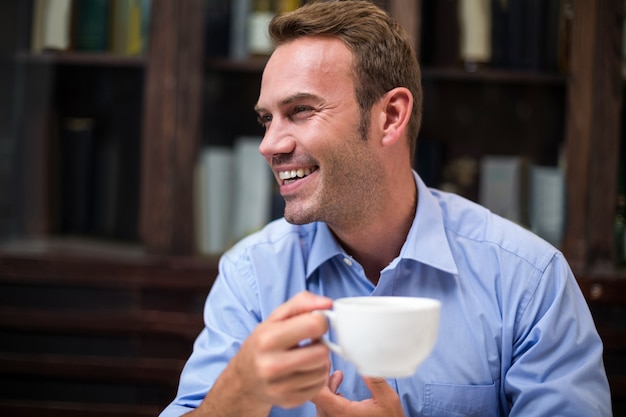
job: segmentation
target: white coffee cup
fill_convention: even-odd
[[[435,343],[438,331],[441,302],[435,299],[416,297],[384,296],[367,296],[342,298],[334,301],[332,310],[319,311],[329,319],[329,324],[334,330],[337,339],[336,343],[324,338],[322,342],[335,352],[353,364],[361,375],[367,376],[392,378],[407,377],[414,374],[417,368],[430,353]]]

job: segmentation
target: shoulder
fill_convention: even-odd
[[[245,277],[249,280],[265,280],[274,279],[274,282],[279,282],[283,278],[282,274],[290,273],[304,276],[304,270],[318,227],[317,223],[302,225],[293,225],[281,218],[270,223],[260,230],[240,240],[223,255],[220,261],[220,273],[241,277]]]
[[[219,261],[218,276],[211,292],[218,292],[226,297],[235,296],[241,300],[239,304],[250,310],[254,310],[256,316],[262,319],[293,295],[305,289],[305,260],[310,250],[311,235],[315,234],[316,225],[294,225],[287,223],[283,218],[272,222],[262,229],[242,239],[223,254]]]
[[[453,249],[468,251],[470,255],[483,255],[485,261],[491,258],[494,262],[501,261],[524,263],[540,272],[544,271],[555,258],[563,259],[557,248],[527,229],[494,213],[482,206],[457,195],[436,190],[431,190],[433,195],[437,200],[440,206],[448,239]]]

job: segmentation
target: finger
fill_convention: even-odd
[[[347,400],[331,391],[328,387],[324,387],[312,398],[311,402],[314,403],[317,409],[322,411],[329,410],[336,410],[340,407],[344,405]]]
[[[308,396],[307,400],[313,397],[321,389],[325,387],[326,377],[323,371],[317,370],[309,370],[295,373],[280,379],[274,381],[269,384],[273,387],[274,392],[278,393],[280,397],[286,397],[286,394],[291,393],[299,393],[302,395],[308,392]]]
[[[270,315],[267,320],[276,321],[281,320],[301,314],[310,312],[317,310],[329,309],[332,305],[332,300],[326,297],[316,295],[307,291],[302,291],[283,304],[276,308]]]
[[[294,316],[275,322],[268,322],[263,325],[264,331],[259,341],[260,345],[259,348],[266,350],[281,350],[290,349],[295,347],[305,340],[319,340],[327,331],[328,327],[328,323],[326,319],[323,315],[306,313]]]
[[[390,386],[384,378],[364,377],[364,380],[372,395],[372,400],[377,402],[386,398],[391,394],[395,394],[395,390]]]
[[[337,394],[337,391],[343,380],[343,373],[340,371],[335,371],[330,377],[328,386],[329,386],[330,391],[335,394]]]
[[[274,352],[267,355],[260,362],[259,371],[268,381],[284,379],[294,374],[304,372],[314,372],[318,373],[326,379],[328,375],[327,371],[329,360],[326,347],[318,343],[304,347],[285,351]]]

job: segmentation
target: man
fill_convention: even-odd
[[[286,203],[285,217],[237,244],[221,258],[219,276],[208,297],[204,317],[206,325],[181,376],[178,396],[161,416],[195,415],[200,416],[483,416],[610,416],[610,396],[602,360],[602,345],[576,281],[561,253],[525,230],[460,197],[427,188],[410,166],[421,118],[420,70],[408,37],[387,15],[369,2],[350,1],[313,3],[273,20],[269,31],[277,46],[265,68],[256,109],[266,132],[259,149],[273,170]],[[331,308],[333,298],[361,295],[395,295],[432,297],[442,302],[439,336],[435,348],[413,377],[401,379],[363,378],[350,364],[318,342],[328,329],[324,317],[311,311]]]

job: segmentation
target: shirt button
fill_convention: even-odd
[[[348,258],[344,258],[343,260],[346,265],[350,266],[354,265],[353,264],[352,260]]]

